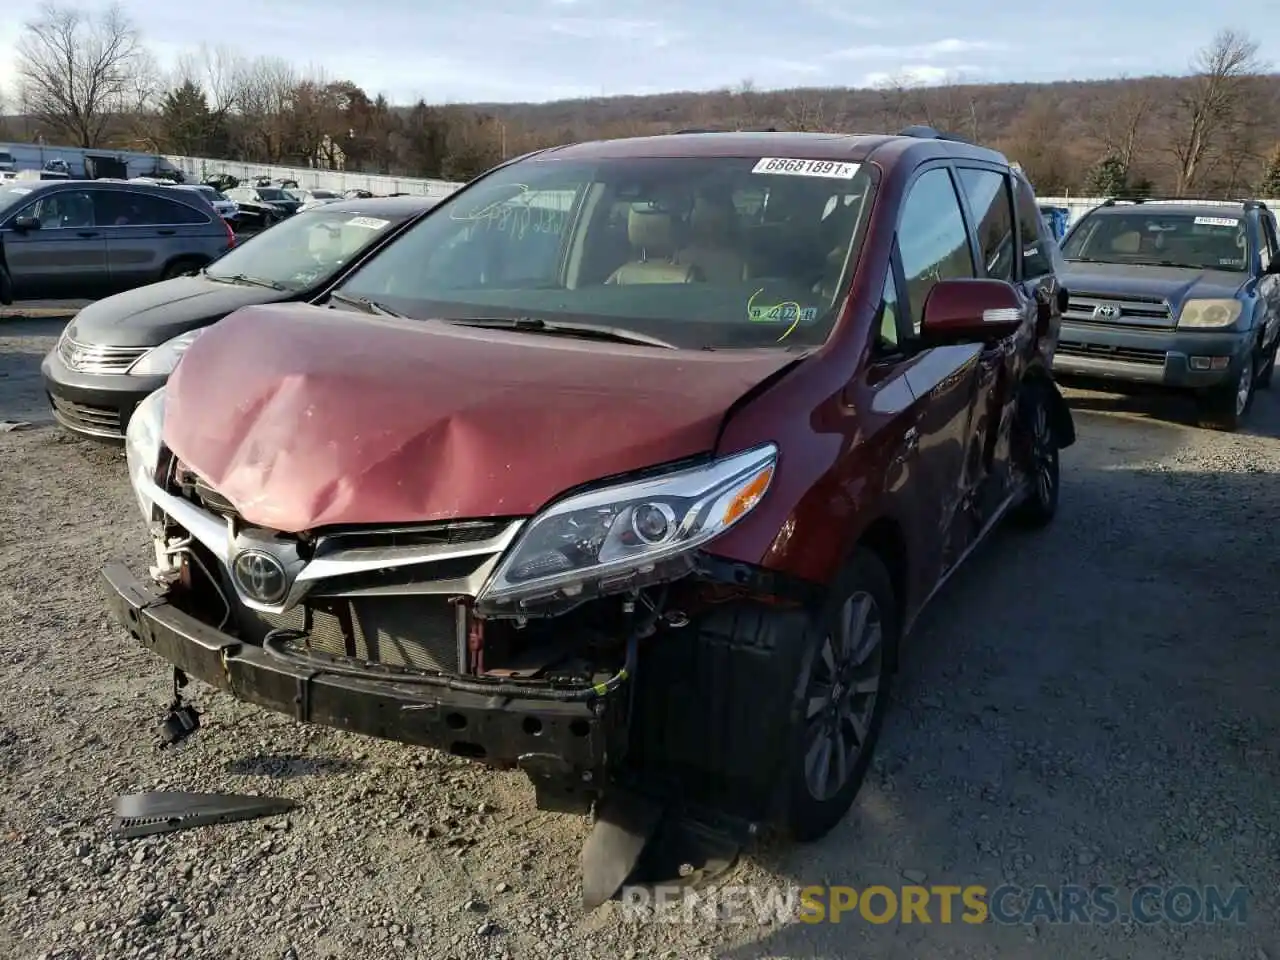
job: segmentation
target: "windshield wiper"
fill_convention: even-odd
[[[483,318],[448,321],[457,325],[486,328],[493,328],[552,335],[558,335],[607,340],[614,342],[644,345],[668,349],[678,349],[675,344],[629,329],[603,325],[549,321],[531,317],[512,318]]]
[[[218,282],[237,283],[264,287],[280,291],[287,289],[284,285],[269,279],[240,274],[224,276],[210,274],[206,271],[202,271],[207,278]]]
[[[336,290],[330,293],[330,300],[356,307],[370,314],[406,319],[404,315],[391,310],[379,303],[370,299],[344,293]]]

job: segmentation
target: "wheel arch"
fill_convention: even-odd
[[[1037,363],[1028,368],[1024,376],[1022,385],[1024,389],[1029,386],[1044,390],[1049,400],[1050,419],[1060,450],[1074,445],[1076,438],[1073,416],[1070,407],[1053,377],[1046,367]]]
[[[854,550],[865,549],[876,555],[888,572],[894,593],[895,611],[900,630],[907,622],[908,600],[911,578],[906,534],[900,522],[888,515],[881,515],[871,522],[855,541]],[[893,648],[892,668],[897,669],[898,645]]]

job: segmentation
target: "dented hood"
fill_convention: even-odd
[[[168,383],[164,439],[175,455],[229,499],[250,523],[291,533],[332,524],[406,523],[455,518],[530,515],[568,487],[712,450],[727,407],[756,384],[797,359],[781,351],[685,351],[387,318],[303,305],[285,304],[243,308],[212,327],[194,343]]]

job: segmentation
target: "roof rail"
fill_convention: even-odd
[[[963,143],[973,145],[973,141],[960,136],[943,132],[931,126],[925,125],[912,125],[903,129],[898,135],[922,139],[932,139]]]

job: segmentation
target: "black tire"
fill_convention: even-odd
[[[205,265],[203,261],[191,259],[176,260],[166,266],[161,276],[161,281],[168,280],[194,273]]]
[[[1252,407],[1257,385],[1257,356],[1250,353],[1231,382],[1208,390],[1198,396],[1200,426],[1226,432],[1234,432],[1240,428]]]
[[[1034,380],[1024,384],[1016,416],[1013,440],[1013,452],[1017,466],[1026,478],[1027,488],[1024,498],[1011,512],[1010,519],[1018,525],[1030,529],[1043,528],[1053,521],[1058,509],[1060,485],[1059,444],[1053,424],[1051,387]]]
[[[1265,356],[1265,360],[1255,378],[1255,389],[1269,389],[1272,383],[1272,378],[1277,358],[1277,351],[1280,347],[1280,342],[1272,346]]]
[[[872,551],[859,548],[836,580],[821,618],[823,629],[811,631],[793,687],[788,736],[790,746],[785,767],[785,805],[780,826],[783,833],[794,841],[809,842],[823,837],[846,815],[862,784],[873,755],[889,702],[900,628],[893,585],[885,566]],[[867,625],[878,625],[878,644],[860,665],[840,647],[841,626],[860,611],[865,612]],[[816,769],[822,757],[817,738],[827,741],[826,789],[820,789]],[[840,677],[834,685],[829,681],[833,661]],[[876,640],[869,630],[861,636],[872,643]],[[836,753],[838,743],[845,743],[844,752]],[[836,756],[843,758],[843,766],[837,765]]]
[[[5,265],[0,264],[0,303],[7,306],[13,304],[14,300],[14,295],[12,279]]]

